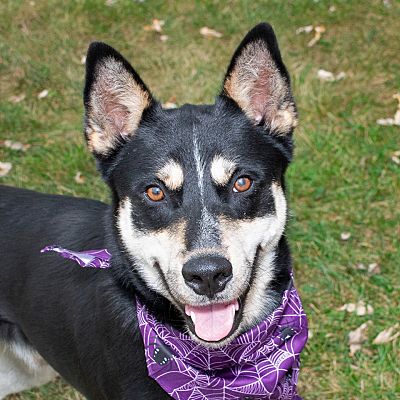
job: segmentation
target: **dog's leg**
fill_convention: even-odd
[[[0,343],[0,400],[9,394],[16,393],[33,387],[42,385],[49,382],[58,375],[34,349],[24,344],[8,343],[3,343]]]

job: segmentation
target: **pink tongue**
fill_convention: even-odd
[[[218,341],[226,337],[232,329],[235,315],[235,310],[238,309],[238,302],[236,300],[227,304],[215,304],[207,306],[201,306],[201,307],[186,305],[185,308],[185,313],[191,317],[195,327],[195,331],[198,337],[206,341]]]

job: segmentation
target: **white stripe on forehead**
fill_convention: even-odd
[[[173,160],[169,160],[156,174],[157,178],[163,181],[167,187],[171,190],[176,190],[180,189],[183,185],[184,179],[184,173],[182,168],[180,164]]]
[[[199,235],[196,241],[196,247],[204,247],[213,246],[218,241],[219,235],[218,223],[216,219],[208,210],[205,203],[204,194],[204,176],[205,166],[204,161],[201,156],[201,152],[199,146],[196,133],[196,127],[193,123],[193,152],[195,163],[198,182],[198,186],[200,193],[200,198],[202,207],[199,231]]]
[[[212,179],[217,185],[221,186],[225,186],[230,180],[234,171],[235,173],[236,163],[220,155],[216,155],[213,160],[211,164],[211,168],[210,170]]]

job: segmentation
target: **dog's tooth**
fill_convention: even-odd
[[[235,303],[235,311],[238,311],[239,309],[239,303],[237,300]]]
[[[195,315],[193,311],[191,311],[190,316],[194,324],[195,324]]]

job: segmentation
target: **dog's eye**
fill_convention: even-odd
[[[252,184],[252,180],[248,177],[244,176],[241,176],[236,180],[234,184],[233,191],[237,193],[245,192],[245,191],[249,190]]]
[[[163,200],[165,197],[163,190],[160,187],[156,186],[152,186],[148,188],[147,187],[146,193],[147,197],[151,200],[155,202],[157,202]]]

